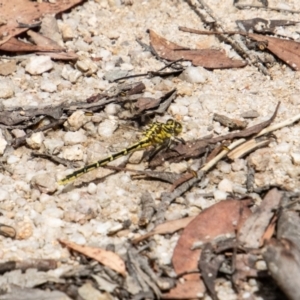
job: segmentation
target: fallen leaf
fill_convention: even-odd
[[[159,57],[166,59],[170,61],[175,61],[181,59],[188,60],[192,61],[193,65],[198,66],[202,66],[206,68],[212,69],[235,68],[244,67],[247,63],[241,60],[232,60],[226,56],[225,51],[221,50],[211,49],[197,49],[193,50],[178,45],[165,39],[157,34],[153,30],[149,30],[150,40],[151,45]]]
[[[41,18],[44,14],[57,14],[67,10],[78,4],[84,0],[77,0],[57,1],[54,3],[45,3],[47,2],[38,3],[34,1],[24,0],[10,1],[4,0],[0,0],[0,19],[4,19],[7,21],[0,28],[0,45],[4,44],[13,37],[19,35],[19,34],[28,30],[28,28],[20,27],[19,24],[20,22],[24,24],[31,24],[33,20],[37,20]],[[1,46],[0,50],[2,50]]]
[[[201,251],[200,249],[192,250],[191,249],[195,242],[209,242],[219,235],[234,234],[238,227],[242,225],[244,222],[251,214],[249,207],[252,200],[248,199],[246,200],[224,200],[204,210],[187,225],[179,239],[173,253],[172,262],[176,273],[180,274],[198,269],[198,262]],[[199,274],[189,274],[182,276],[185,280],[184,284],[179,283],[177,286],[164,296],[164,298],[182,299],[197,298],[199,294],[203,294],[205,292],[205,288]]]
[[[153,230],[148,233],[133,240],[132,243],[135,244],[147,238],[156,234],[170,234],[175,232],[186,227],[195,217],[186,217],[188,218],[184,218],[176,220],[169,221],[162,224],[160,224],[153,229]]]
[[[79,245],[73,242],[63,240],[59,240],[60,243],[71,249],[81,253],[84,255],[93,259],[108,267],[124,276],[126,275],[126,269],[124,261],[120,258],[120,256],[113,252],[105,250],[100,248],[84,246]]]
[[[267,36],[256,34],[248,33],[247,35],[252,39],[259,42],[263,42],[264,44],[266,49],[267,49],[287,64],[293,69],[297,71],[300,69],[300,43],[291,40],[283,39]]]

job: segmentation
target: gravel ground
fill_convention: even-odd
[[[27,145],[15,150],[6,145],[7,137],[3,129],[0,141],[0,150],[3,155],[4,171],[0,175],[0,223],[10,225],[17,229],[17,240],[1,237],[0,260],[5,261],[32,258],[51,258],[59,260],[69,265],[76,264],[70,257],[69,251],[56,242],[58,238],[70,240],[79,244],[104,247],[110,243],[115,244],[118,254],[125,254],[124,242],[145,232],[140,229],[134,233],[140,213],[140,196],[145,191],[149,191],[157,202],[160,194],[169,188],[169,184],[152,180],[132,179],[129,172],[121,172],[108,176],[112,171],[100,168],[78,179],[73,189],[63,192],[56,182],[74,170],[41,158],[31,158],[32,150],[49,153],[63,158],[85,163],[92,162],[129,145],[139,138],[134,128],[125,128],[118,117],[121,106],[110,104],[105,110],[90,117],[79,112],[72,117],[77,130],[72,132],[68,126],[64,129],[35,134],[27,140]],[[104,1],[88,1],[63,15],[57,24],[63,34],[65,47],[76,52],[89,71],[84,72],[82,67],[59,61],[52,61],[43,56],[28,55],[19,57],[15,72],[8,76],[0,76],[0,98],[3,107],[56,105],[65,101],[81,101],[112,86],[105,78],[117,75],[143,73],[161,68],[165,65],[136,43],[137,38],[149,44],[147,29],[152,29],[169,40],[187,47],[217,47],[225,49],[229,56],[237,58],[236,54],[228,45],[222,44],[213,36],[200,36],[178,31],[178,26],[203,29],[202,21],[185,1],[157,1],[134,1],[132,5],[121,4],[116,0]],[[191,75],[162,79],[157,77],[140,79],[146,86],[145,97],[158,97],[176,87],[179,95],[163,116],[156,116],[155,121],[165,121],[171,117],[181,121],[184,127],[181,137],[188,141],[211,134],[219,135],[227,133],[227,129],[211,119],[215,112],[241,119],[244,113],[253,110],[258,112],[258,117],[246,120],[252,125],[270,118],[278,102],[282,102],[275,122],[280,122],[300,112],[299,84],[299,73],[280,63],[275,63],[269,70],[272,78],[262,74],[253,66],[235,69],[209,71],[200,67],[191,70]],[[300,157],[300,127],[298,123],[275,132],[276,139],[268,147],[255,151],[248,158],[256,171],[255,186],[279,185],[288,190],[299,191]],[[206,188],[195,187],[171,204],[166,215],[167,220],[196,215],[203,209],[225,198],[229,192],[246,193],[247,160],[241,158],[231,163],[222,161],[208,175]],[[241,10],[235,9],[231,1],[207,0],[208,5],[227,30],[236,30],[235,20],[255,18],[298,20],[298,15],[283,12],[251,9]],[[160,264],[169,264],[179,235],[175,234],[170,237],[154,236],[151,252]],[[177,172],[198,168],[200,162],[196,159],[177,163],[166,163],[157,170]],[[129,231],[117,236],[108,236],[109,231],[129,219],[132,223]],[[269,1],[270,6],[300,10],[300,4],[296,1]],[[281,28],[279,32],[300,40],[300,23],[293,27]],[[225,282],[218,290],[221,299],[235,299],[233,292]],[[133,157],[126,167],[142,170],[147,169],[147,162],[135,164],[139,157]],[[37,66],[46,66],[43,74],[33,75]],[[202,197],[202,193],[212,193],[213,197],[207,199]],[[25,133],[16,129],[13,134],[18,137]],[[111,165],[119,165],[126,158],[120,158]],[[254,199],[259,203],[259,194],[253,194]],[[88,126],[80,126],[80,122],[88,122]],[[96,178],[102,178],[106,179],[90,182]],[[76,187],[81,181],[87,184]],[[2,63],[10,60],[0,59]]]

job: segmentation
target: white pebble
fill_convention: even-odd
[[[56,182],[54,174],[49,172],[49,173],[38,174],[34,176],[33,177],[30,182],[32,186],[36,187],[41,193],[50,194],[54,193],[55,192],[57,188],[56,186]]]
[[[119,112],[121,108],[120,105],[119,105],[112,103],[110,104],[109,104],[106,106],[104,112],[105,110],[106,114],[111,115],[115,115]]]
[[[285,142],[282,142],[276,146],[276,150],[278,154],[278,152],[284,153],[288,153],[290,151],[291,147],[291,145],[290,144]]]
[[[9,155],[7,159],[7,164],[14,164],[18,162],[19,162],[20,158],[14,155]]]
[[[77,161],[78,160],[82,160],[83,158],[83,153],[84,147],[81,145],[72,145],[74,146],[69,146],[64,148],[62,154],[64,159],[73,160]]]
[[[78,69],[79,70],[83,72],[87,75],[91,75],[97,72],[98,68],[98,66],[89,58],[83,58],[79,60],[78,60],[75,65]]]
[[[65,145],[73,145],[83,143],[87,140],[87,138],[85,134],[84,130],[80,129],[79,131],[71,132],[71,131],[66,133],[63,138]]]
[[[69,192],[68,195],[68,200],[75,202],[79,201],[81,197],[80,194],[80,193],[73,191],[71,192]]]
[[[188,167],[188,163],[185,161],[181,161],[183,162],[175,163],[171,163],[169,167],[170,168],[170,172],[179,174],[184,172],[186,171]]]
[[[236,159],[231,165],[233,171],[238,172],[236,171],[240,171],[246,168],[246,161],[243,159]]]
[[[11,132],[14,136],[15,137],[17,138],[22,137],[26,135],[25,131],[21,129],[13,129]]]
[[[74,69],[70,66],[69,65],[65,65],[63,68],[61,75],[64,79],[70,81],[72,83],[76,83],[78,79],[82,76],[82,73],[79,71]]]
[[[71,235],[69,239],[73,242],[74,242],[80,245],[86,245],[87,243],[87,242],[83,235],[80,234],[76,232],[75,233]]]
[[[48,80],[43,80],[40,85],[41,90],[51,93],[56,92],[57,90],[57,85],[55,83],[51,82]]]
[[[255,267],[257,270],[264,271],[268,269],[265,261],[263,260],[259,260],[255,263]]]
[[[64,225],[64,221],[60,220],[62,219],[52,217],[44,216],[43,217],[43,225],[46,227],[52,228],[55,227],[53,228],[62,227]]]
[[[36,75],[41,74],[52,69],[53,67],[53,62],[52,62],[50,57],[48,56],[34,56],[30,58],[25,68],[26,71],[32,75]]]
[[[98,134],[103,137],[108,137],[112,136],[112,135],[117,128],[118,126],[117,122],[108,119],[99,124],[98,129]]]
[[[0,191],[0,201],[9,200],[10,196],[9,198],[9,194],[8,191],[1,188]]]
[[[300,165],[300,152],[295,152],[291,153],[291,155],[293,164],[298,165]]]
[[[62,32],[62,37],[64,41],[68,41],[73,39],[75,35],[74,34],[72,27],[68,24],[63,24],[60,26],[61,34]]]
[[[220,161],[217,165],[218,170],[222,172],[222,173],[229,174],[231,171],[231,165],[223,161]]]
[[[3,136],[2,131],[0,128],[0,155],[3,155],[7,145],[7,142]]]
[[[134,164],[139,164],[141,161],[144,155],[144,151],[137,151],[135,152],[131,155],[129,159],[129,163]]]
[[[195,67],[191,66],[187,68],[186,69],[186,70],[182,72],[182,74],[178,77],[181,79],[191,83],[205,83],[205,82],[207,79],[207,71],[202,67]]]
[[[227,193],[223,191],[217,190],[212,194],[214,194],[214,198],[216,201],[225,200],[227,196]]]
[[[132,64],[126,63],[124,63],[120,65],[121,70],[125,70],[129,71],[133,69],[134,68]]]
[[[50,139],[45,139],[43,143],[46,149],[47,153],[51,155],[56,154],[58,154],[63,146],[64,146],[64,142],[60,139],[56,139],[52,138]]]
[[[185,106],[183,105],[173,104],[171,105],[169,110],[172,115],[177,115],[186,116],[188,113],[188,108]]]
[[[0,98],[6,99],[10,98],[14,95],[14,91],[13,86],[11,82],[7,80],[5,80],[0,82]]]
[[[28,146],[32,149],[39,149],[41,146],[44,140],[44,136],[43,132],[35,132],[37,133],[33,133],[29,138],[26,138],[26,142]]]
[[[95,194],[97,191],[97,185],[94,183],[90,183],[88,186],[87,190],[89,194]]]
[[[85,115],[84,111],[78,110],[72,114],[67,120],[64,124],[64,127],[68,130],[72,131],[76,131],[78,130],[85,124],[91,120],[91,117]]]
[[[218,188],[220,191],[232,193],[233,189],[233,185],[231,181],[225,178],[219,182],[218,187]]]

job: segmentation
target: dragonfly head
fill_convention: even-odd
[[[166,124],[169,128],[170,129],[172,130],[175,136],[179,135],[182,131],[182,127],[181,123],[178,122],[172,119],[168,119],[166,123]]]

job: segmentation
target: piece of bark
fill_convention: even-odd
[[[239,241],[243,247],[247,248],[251,248],[258,249],[261,245],[261,239],[269,224],[274,214],[278,210],[282,197],[282,193],[275,188],[267,193],[261,204],[252,215],[252,216],[248,218],[239,232]]]

